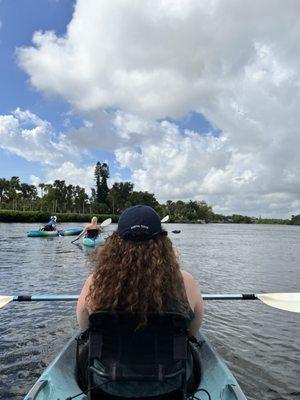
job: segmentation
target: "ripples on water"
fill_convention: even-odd
[[[191,272],[198,281],[204,293],[287,292],[300,291],[300,227],[257,225],[170,225],[168,230],[181,229],[181,233],[177,235],[170,233],[185,269]],[[285,312],[264,305],[257,301],[211,301],[206,303],[206,311],[203,330],[229,365],[250,400],[300,399],[300,314]],[[21,400],[43,370],[56,355],[63,345],[76,330],[75,303],[11,303],[1,310],[0,339],[0,399]],[[26,232],[36,226],[32,224],[2,224],[0,226],[0,294],[32,294],[51,293],[78,294],[91,269],[86,261],[89,252],[80,245],[71,244],[72,237],[38,238],[26,238]],[[75,224],[65,224],[66,228]]]

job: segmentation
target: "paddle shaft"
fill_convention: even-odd
[[[204,300],[260,300],[265,304],[282,310],[300,313],[300,292],[296,293],[275,293],[253,294],[204,294],[203,297]],[[44,295],[25,295],[7,296],[0,295],[0,308],[4,307],[4,306],[12,301],[18,301],[22,302],[33,301],[74,301],[78,300],[78,295],[52,295],[46,294]]]
[[[74,301],[78,300],[78,295],[18,295],[13,297],[12,301],[20,301],[18,302],[24,301],[28,302],[29,301]],[[254,294],[203,294],[202,296],[204,300],[258,300],[257,296]]]
[[[257,300],[258,298],[256,294],[202,294],[203,299],[206,300]]]
[[[24,302],[35,301],[77,301],[79,296],[77,295],[15,295],[17,296],[13,296],[13,300],[12,301]]]

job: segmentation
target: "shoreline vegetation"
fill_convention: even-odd
[[[91,196],[88,195],[83,187],[66,184],[64,180],[56,180],[51,184],[39,183],[38,187],[21,182],[19,177],[14,176],[9,179],[0,178],[0,222],[35,222],[40,223],[47,222],[52,215],[56,215],[59,222],[89,222],[92,216],[96,215],[100,221],[111,217],[113,222],[117,222],[119,216],[125,208],[138,204],[144,204],[152,207],[163,217],[169,214],[171,223],[196,223],[200,224],[211,223],[232,223],[300,225],[300,215],[292,215],[291,219],[259,218],[233,214],[229,216],[214,213],[212,206],[207,204],[204,200],[198,201],[175,201],[169,200],[164,204],[160,204],[153,193],[145,191],[135,191],[133,183],[129,182],[116,182],[108,189],[107,181],[109,177],[109,164],[97,162],[94,172],[94,178],[95,186],[91,188]]]
[[[207,220],[177,219],[171,216],[169,222],[174,223],[204,224],[209,223],[226,223],[230,224],[234,223],[243,224],[270,224],[293,225],[300,225],[300,216],[297,216],[291,219],[276,219],[256,218],[239,215],[223,216],[212,214],[211,219]],[[6,210],[0,209],[0,222],[4,222],[11,223],[16,222],[39,223],[48,222],[53,213],[49,212],[12,210]],[[98,220],[101,221],[111,217],[113,223],[117,223],[120,215],[114,214],[80,213],[56,213],[58,223],[72,222],[85,223],[89,222],[93,216],[97,216]]]

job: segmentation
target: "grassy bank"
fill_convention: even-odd
[[[0,210],[0,222],[34,222],[41,223],[49,221],[52,214],[47,212],[29,211]],[[93,214],[63,213],[56,213],[58,223],[67,222],[76,222],[85,223],[89,222],[93,216],[97,216],[99,223],[108,218],[112,218],[113,222],[117,222],[118,216],[110,214]]]

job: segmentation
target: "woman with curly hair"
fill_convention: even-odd
[[[171,241],[167,236],[167,232],[162,229],[160,218],[156,212],[150,207],[142,205],[138,205],[126,209],[119,219],[118,230],[107,239],[105,245],[95,255],[95,270],[87,279],[82,289],[77,305],[77,320],[82,331],[88,329],[89,315],[98,310],[125,311],[135,314],[138,319],[138,328],[146,325],[149,313],[179,312],[191,320],[189,325],[188,334],[192,336],[196,335],[200,327],[203,315],[203,300],[198,286],[192,275],[185,271],[181,270]]]

